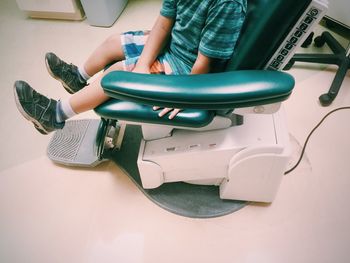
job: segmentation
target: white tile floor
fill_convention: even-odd
[[[350,196],[350,165],[349,110],[341,111],[331,116],[313,136],[307,149],[305,159],[295,171],[284,178],[276,200],[270,205],[250,205],[235,213],[215,219],[199,220],[180,217],[163,210],[148,200],[116,165],[110,162],[93,169],[80,169],[60,167],[48,160],[45,153],[50,136],[41,136],[19,114],[14,103],[12,91],[13,82],[18,79],[26,80],[43,93],[56,98],[68,96],[58,83],[47,74],[43,58],[46,51],[54,51],[62,57],[76,64],[83,63],[85,58],[102,40],[113,32],[150,28],[158,12],[160,0],[131,1],[117,22],[110,28],[89,27],[87,21],[79,22],[40,20],[28,19],[17,8],[15,1],[1,0],[0,5],[0,68],[1,72],[0,165],[0,262],[12,263],[83,262],[293,262],[349,262],[350,210],[348,203]],[[319,105],[317,97],[327,90],[334,76],[335,67],[298,64],[290,72],[296,79],[296,87],[292,96],[285,104],[290,132],[294,141],[302,144],[310,131],[328,111],[341,106],[350,106],[350,81],[349,73],[337,98],[331,106],[324,108]],[[88,113],[81,117],[94,116],[94,113]],[[344,46],[347,41],[340,38]]]

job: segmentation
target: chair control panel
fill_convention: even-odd
[[[264,69],[275,70],[282,70],[284,67],[293,56],[295,52],[301,45],[312,31],[312,30],[319,22],[325,14],[328,8],[328,2],[325,0],[313,0],[285,39],[266,65]]]

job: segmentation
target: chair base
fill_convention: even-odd
[[[288,63],[284,69],[287,70],[291,68],[296,61],[313,63],[330,64],[337,65],[338,67],[335,77],[328,92],[320,96],[319,100],[322,106],[329,106],[333,101],[336,97],[341,87],[343,81],[350,66],[350,57],[346,50],[342,47],[334,37],[328,32],[324,32],[313,40],[316,47],[322,47],[325,43],[329,46],[333,53],[334,54],[295,54],[291,60]]]
[[[143,189],[137,163],[142,136],[141,127],[134,125],[127,125],[125,132],[123,130],[123,147],[109,151],[106,145],[101,150],[103,144],[111,144],[110,137],[107,132],[103,132],[107,136],[107,140],[101,137],[101,130],[109,130],[109,125],[108,121],[87,119],[88,120],[78,120],[68,121],[63,129],[56,132],[49,143],[47,151],[48,156],[53,162],[67,166],[94,167],[104,161],[111,160],[120,166],[143,194],[157,205],[168,211],[178,215],[193,218],[209,218],[223,216],[234,212],[244,207],[248,203],[243,201],[229,200],[221,200],[219,194],[219,187],[215,186],[210,186],[196,185],[180,182],[165,184],[155,189]]]
[[[195,218],[205,218],[222,216],[233,212],[245,206],[246,201],[272,202],[278,189],[290,156],[289,137],[283,119],[283,110],[271,115],[257,115],[245,116],[245,125],[234,126],[227,129],[203,132],[185,131],[180,130],[173,133],[171,137],[145,142],[142,138],[141,126],[135,125],[127,125],[125,130],[117,126],[115,121],[109,120],[80,120],[67,122],[65,128],[56,132],[48,148],[48,155],[54,162],[71,166],[95,166],[101,162],[110,159],[117,163],[148,198],[163,208],[178,215]],[[160,177],[154,169],[158,164],[162,170],[160,174],[165,184],[151,185],[144,180]],[[118,143],[123,137],[123,144],[121,148]],[[178,148],[173,150],[173,142]],[[183,183],[187,181],[192,183]]]

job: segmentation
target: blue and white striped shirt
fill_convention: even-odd
[[[192,67],[195,62],[199,52],[208,57],[223,60],[228,60],[232,55],[244,21],[246,13],[247,4],[246,0],[164,0],[160,13],[161,15],[175,20],[167,50],[165,52],[165,57],[172,68],[175,74],[187,74],[191,72]]]

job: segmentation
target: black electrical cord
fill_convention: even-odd
[[[297,162],[292,168],[288,170],[284,173],[285,175],[293,171],[300,163],[302,159],[308,142],[311,136],[315,131],[323,122],[325,119],[333,113],[340,110],[350,109],[350,106],[346,106],[348,107],[343,107],[337,108],[327,113],[321,120],[312,130],[307,137],[307,138],[304,144],[302,149],[301,154],[298,161]]]

